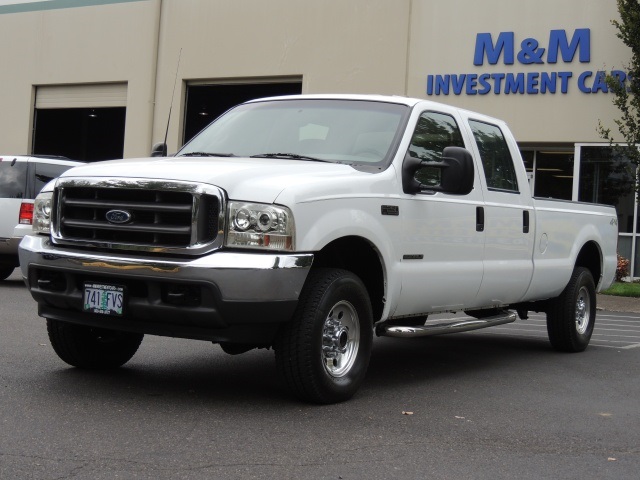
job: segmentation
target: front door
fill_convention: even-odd
[[[483,206],[482,193],[476,172],[474,189],[468,195],[455,195],[427,192],[404,196],[400,209],[403,221],[401,261],[402,287],[400,302],[394,316],[438,310],[452,310],[476,305],[476,298],[483,276],[484,233],[476,229],[478,208]],[[429,161],[439,160],[445,147],[452,146],[466,147],[459,125],[461,119],[452,111],[424,111],[418,119],[409,149],[408,154]],[[438,184],[438,169],[427,167],[418,172],[417,176],[423,184],[434,186]]]

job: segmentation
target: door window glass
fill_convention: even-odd
[[[512,157],[510,153],[504,136],[499,127],[479,121],[471,120],[469,122],[479,151],[485,175],[488,189],[509,192],[518,192],[518,185]]]
[[[455,120],[452,116],[436,112],[424,112],[419,119],[412,137],[408,153],[410,156],[420,158],[421,160],[437,162],[441,159],[443,150],[450,146],[465,147],[463,139],[458,126]],[[431,187],[440,185],[440,177],[441,169],[427,166],[422,168],[416,173],[415,178],[422,184]]]

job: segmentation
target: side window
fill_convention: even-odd
[[[35,184],[35,194],[34,196],[38,194],[45,185],[51,180],[58,177],[65,171],[72,167],[64,165],[41,163],[38,162],[36,165]]]
[[[509,192],[519,192],[517,179],[512,158],[503,134],[499,127],[486,123],[474,120],[469,120],[470,125],[479,151],[485,175],[488,189]]]
[[[463,139],[458,126],[455,120],[452,116],[446,114],[435,112],[424,112],[419,119],[412,137],[408,153],[411,156],[419,158],[422,160],[438,162],[441,159],[444,148],[451,146],[465,147]],[[440,185],[440,177],[441,169],[428,166],[420,169],[414,177],[422,184],[430,186],[436,186]]]

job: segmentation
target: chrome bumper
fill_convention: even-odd
[[[288,254],[253,252],[228,252],[220,251],[198,258],[140,258],[130,254],[95,252],[57,248],[45,236],[26,236],[18,248],[22,275],[32,295],[39,305],[39,314],[44,317],[86,325],[170,336],[234,342],[268,342],[278,324],[291,318],[313,260],[313,254]],[[83,281],[96,280],[123,286],[128,290],[125,314],[119,317],[83,312]],[[175,302],[175,291],[184,288],[191,289],[186,302]]]
[[[23,279],[27,280],[29,267],[36,265],[48,268],[81,270],[85,273],[147,278],[152,276],[158,279],[200,281],[215,284],[220,292],[222,299],[230,301],[272,301],[297,300],[313,260],[313,254],[274,254],[258,252],[239,253],[235,252],[218,252],[195,259],[143,259],[122,254],[116,255],[105,253],[94,254],[76,250],[69,250],[53,247],[46,236],[24,236],[19,248],[20,263]]]

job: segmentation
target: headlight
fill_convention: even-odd
[[[34,202],[34,207],[32,228],[34,233],[50,234],[51,218],[53,191],[48,191],[46,192],[41,192],[36,198]]]
[[[262,248],[274,250],[294,250],[294,225],[292,213],[287,207],[231,201],[229,202],[227,223],[228,229],[226,245],[231,247]]]

